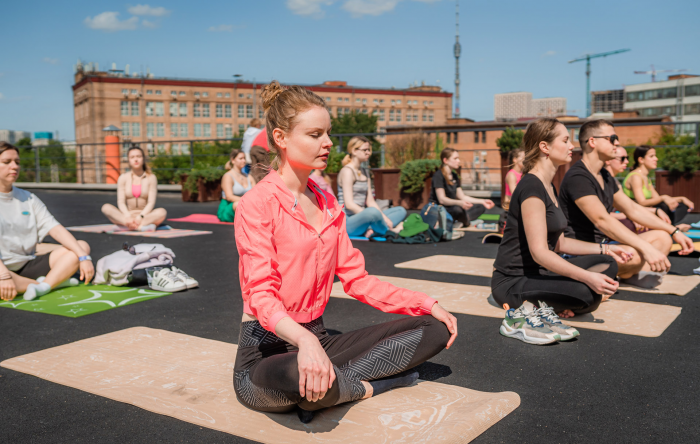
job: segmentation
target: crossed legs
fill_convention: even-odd
[[[53,288],[57,285],[65,281],[75,274],[79,267],[79,261],[77,255],[64,247],[60,247],[50,253],[49,260],[50,271],[46,276],[44,282]],[[10,272],[18,293],[21,294],[26,292],[28,285],[39,283],[34,279],[18,275],[14,272]],[[90,248],[86,241],[78,240],[78,242],[84,251],[88,254],[90,253]]]
[[[101,210],[104,215],[114,224],[127,227],[133,230],[138,230],[148,225],[153,224],[157,226],[163,222],[167,216],[167,211],[163,208],[157,208],[146,215],[144,217],[136,226],[130,226],[129,219],[133,217],[132,215],[126,215],[113,205],[109,204],[104,204]],[[141,219],[136,213],[135,220]]]
[[[633,255],[632,259],[628,262],[624,264],[618,264],[618,276],[622,279],[627,279],[642,271],[651,271],[650,267],[642,257],[641,254],[632,247],[627,245],[621,246]],[[651,230],[638,235],[643,239],[648,242],[658,250],[665,255],[669,255],[673,242],[672,238],[666,232],[659,230]]]

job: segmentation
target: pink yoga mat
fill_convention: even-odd
[[[168,219],[169,221],[178,222],[198,223],[211,224],[216,224],[233,225],[233,223],[225,222],[221,222],[216,215],[208,214],[192,214],[182,218]]]

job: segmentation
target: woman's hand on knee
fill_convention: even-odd
[[[444,323],[451,335],[445,349],[449,349],[454,342],[458,334],[457,323],[456,318],[437,303],[432,306],[431,315],[436,319]]]
[[[306,398],[308,401],[313,402],[323,399],[326,393],[331,387],[336,377],[332,364],[325,351],[316,337],[310,334],[307,338],[299,342],[298,364],[299,376],[299,391],[301,396]]]
[[[80,262],[79,261],[80,280],[84,280],[86,285],[93,279],[95,272],[94,267],[91,260],[85,260]]]
[[[17,295],[17,291],[16,286],[13,279],[13,278],[0,280],[0,299],[8,301],[13,300]]]
[[[589,272],[589,276],[585,283],[595,292],[602,295],[604,300],[606,300],[616,292],[619,286],[619,283],[613,279],[601,273]]]

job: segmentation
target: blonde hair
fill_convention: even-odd
[[[279,169],[281,152],[274,140],[273,133],[274,129],[278,128],[287,133],[291,131],[296,123],[295,118],[301,113],[315,106],[326,108],[326,103],[321,97],[310,91],[300,86],[282,87],[278,81],[273,80],[270,84],[266,85],[261,92],[261,96],[265,113],[266,127],[269,148],[275,154],[275,158],[271,161],[271,167],[276,170]]]
[[[539,144],[543,141],[550,144],[556,139],[556,127],[561,124],[557,119],[551,118],[540,118],[533,121],[528,124],[523,138],[522,147],[525,152],[525,157],[523,163],[523,169],[522,174],[528,173],[537,163],[541,154]]]
[[[354,151],[358,149],[366,143],[369,143],[371,148],[371,142],[366,138],[362,136],[355,136],[350,139],[347,146],[347,150],[348,154],[344,157],[342,161],[342,165],[345,166],[349,164],[352,160],[353,155]]]

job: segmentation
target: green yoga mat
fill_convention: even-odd
[[[486,221],[499,221],[500,219],[500,215],[496,214],[483,214],[476,219],[478,219]]]
[[[152,290],[127,287],[120,287],[105,285],[82,285],[60,289],[31,301],[22,300],[22,296],[18,296],[12,301],[0,301],[0,307],[65,316],[75,318],[120,307],[171,294]]]

